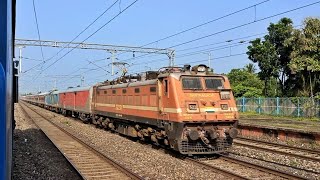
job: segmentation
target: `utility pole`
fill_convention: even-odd
[[[169,58],[169,67],[173,67],[175,63],[174,61],[175,55],[175,51],[173,50],[169,52],[167,53],[169,54],[167,54]]]
[[[210,51],[208,52],[203,52],[203,54],[207,54],[208,56],[208,67],[212,68],[211,67],[211,52]]]
[[[84,86],[84,80],[85,82],[84,77],[84,76],[81,76],[81,87]]]
[[[208,52],[208,66],[211,67],[211,52]]]
[[[110,57],[106,59],[111,59],[112,63],[111,61],[111,73],[112,77],[114,74],[114,65],[116,57],[115,58],[116,54],[116,50],[110,50],[109,52],[111,53],[111,57]],[[106,63],[109,64],[110,64],[110,63]]]
[[[57,78],[55,78],[54,81],[54,89],[52,90],[56,90],[57,88]]]
[[[18,47],[19,49],[19,76],[22,72],[22,48],[26,47],[24,46],[20,46]]]

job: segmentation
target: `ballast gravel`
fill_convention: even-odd
[[[24,114],[18,104],[15,104],[15,113],[16,127],[14,131],[13,139],[14,143],[13,148],[13,175],[12,179],[17,180],[41,179],[62,180],[77,180],[82,178],[78,175],[73,168],[59,151],[51,142]]]
[[[275,153],[272,153],[260,150],[251,149],[247,147],[238,146],[234,145],[231,150],[231,156],[247,161],[257,164],[263,165],[272,168],[278,169],[285,172],[290,172],[290,173],[302,176],[308,179],[320,179],[320,162],[311,161],[284,155],[279,154]],[[304,170],[299,170],[302,169]]]
[[[63,116],[40,108],[35,106],[28,105],[28,106],[38,110],[36,111],[47,117],[51,117],[52,122],[53,122],[67,130],[78,137],[101,151],[107,156],[124,166],[147,179],[226,179],[226,177],[220,174],[217,174],[209,170],[205,169],[176,157],[169,153],[165,153],[164,150],[160,150],[149,145],[143,144],[104,130],[96,128],[92,125],[85,124],[78,120],[71,118],[67,118]]]

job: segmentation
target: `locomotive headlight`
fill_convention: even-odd
[[[197,105],[195,104],[189,104],[189,110],[197,110]]]
[[[228,104],[221,104],[221,109],[224,110],[228,110]]]
[[[229,100],[230,98],[230,92],[228,91],[222,91],[221,90],[220,95],[221,100]]]
[[[198,66],[197,71],[200,72],[205,72],[206,71],[206,67],[204,66]]]

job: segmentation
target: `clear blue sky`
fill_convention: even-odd
[[[264,0],[253,0],[239,1],[235,0],[213,1],[160,0],[156,1],[146,0],[139,0],[138,2],[87,41],[89,43],[113,44],[117,45],[140,46],[205,22],[263,1]],[[45,40],[70,41],[109,6],[116,0],[100,0],[90,1],[68,0],[43,1],[35,0],[41,38]],[[84,68],[98,68],[88,62],[110,57],[110,53],[101,51],[87,50],[80,50],[76,49],[53,66],[44,72],[37,79],[33,78],[41,72],[40,68],[28,72],[22,75],[20,83],[20,93],[35,92],[40,88],[41,92],[54,88],[55,75],[78,75],[84,76],[86,86],[96,82],[114,78],[101,69],[89,72]],[[254,8],[250,9],[180,35],[149,46],[150,47],[165,48],[203,36],[217,32],[259,19],[288,10],[311,3],[317,0],[272,0],[256,7],[256,16]],[[192,56],[178,57],[184,54],[228,44],[224,43],[187,51],[178,51],[183,49],[210,44],[266,32],[267,26],[272,22],[276,22],[283,17],[289,17],[294,21],[294,25],[300,25],[305,17],[319,17],[320,3],[313,6],[275,17],[198,41],[174,48],[177,52],[176,64],[188,63],[195,65],[194,61],[204,60],[203,63],[207,63],[208,54],[204,53],[196,54]],[[212,57],[212,66],[217,73],[226,73],[235,68],[241,68],[246,64],[250,62],[246,55],[242,55],[223,58],[217,58],[235,54],[245,53],[247,44],[234,47],[211,51]],[[32,0],[17,0],[17,21],[16,38],[38,39],[32,4]],[[130,60],[131,64],[138,64],[129,68],[129,72],[143,71],[150,68],[155,69],[168,65],[168,61],[166,55],[151,55],[140,59]],[[80,42],[132,2],[134,0],[121,0],[121,4],[117,4],[86,32],[75,41]],[[69,86],[76,86],[80,84],[80,77],[69,78],[57,78],[57,89],[64,89]],[[23,57],[41,60],[40,47],[25,47],[23,51]],[[23,59],[23,72],[41,62],[28,59]],[[43,48],[45,59],[49,58],[61,49],[53,48]],[[109,60],[95,62],[110,72]],[[120,61],[126,60],[132,57],[132,52],[117,56]],[[47,62],[43,67],[47,67],[51,63]],[[64,49],[61,55],[69,51]],[[142,55],[136,53],[136,57]]]

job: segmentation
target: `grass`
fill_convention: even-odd
[[[259,114],[255,112],[240,112],[240,118],[256,118],[276,120],[289,120],[304,121],[308,121],[319,122],[320,120],[320,118],[314,117],[309,117],[311,118],[306,117],[302,117],[286,116],[281,116],[265,114]]]

